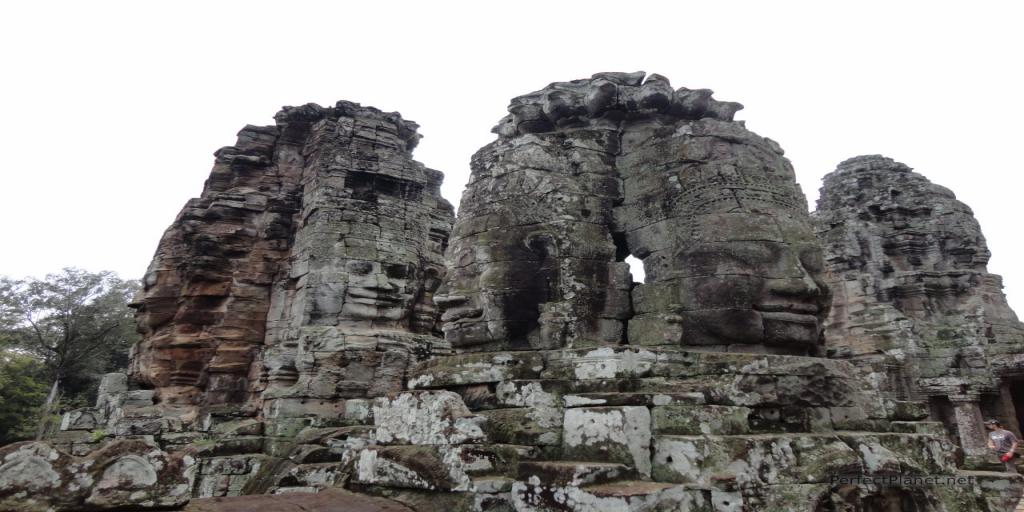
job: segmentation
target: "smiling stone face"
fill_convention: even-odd
[[[786,240],[771,218],[750,213],[745,220],[751,223],[764,222],[760,236],[746,236],[747,240],[722,237],[718,240],[702,241],[685,245],[673,253],[675,279],[668,282],[669,296],[676,299],[685,343],[693,345],[739,345],[762,344],[780,348],[789,347],[799,352],[818,343],[821,337],[823,318],[827,311],[828,289],[823,281],[822,254],[818,245],[803,237]],[[717,216],[708,216],[704,223],[722,225]]]
[[[346,264],[346,269],[349,273],[349,281],[342,313],[353,318],[399,320],[407,318],[411,312],[411,304],[415,294],[416,266],[412,264],[359,261],[351,261]]]
[[[829,294],[821,278],[821,253],[811,227],[806,203],[791,166],[776,143],[751,132],[731,118],[741,105],[713,100],[709,90],[671,89],[666,78],[654,75],[610,73],[570,82],[556,82],[542,90],[513,99],[507,116],[494,129],[500,137],[473,156],[471,179],[463,198],[447,258],[448,276],[437,299],[447,340],[458,350],[539,349],[622,344],[640,345],[679,344],[711,350],[800,353],[816,351]],[[633,284],[623,260],[631,254],[643,261],[647,282]]]
[[[657,125],[640,125],[623,140],[625,156],[618,167],[625,181],[625,198],[619,214],[629,249],[643,261],[647,282],[633,289],[633,303],[637,314],[630,322],[630,342],[650,344],[673,343],[726,351],[762,351],[797,354],[814,353],[822,338],[823,321],[828,311],[831,295],[823,279],[823,253],[815,237],[803,196],[795,180],[793,170],[777,145],[734,124],[705,119],[680,124],[670,132]]]

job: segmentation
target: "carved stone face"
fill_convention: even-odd
[[[375,261],[350,259],[339,264],[341,272],[323,277],[327,282],[319,283],[315,288],[314,305],[310,321],[315,325],[330,325],[372,323],[374,327],[407,327],[413,308],[413,304],[423,284],[414,262],[396,262],[386,263]]]
[[[438,309],[434,301],[434,296],[441,284],[442,269],[429,268],[424,271],[422,281],[422,288],[418,297],[414,303],[411,324],[413,332],[425,334],[438,334]]]
[[[387,320],[398,322],[407,318],[411,314],[413,301],[420,283],[416,280],[417,267],[412,263],[384,263],[359,260],[350,260],[345,265],[345,270],[348,274],[348,281],[341,311],[340,319],[373,320]]]
[[[162,403],[175,404],[184,404],[193,403],[198,397],[203,380],[203,370],[208,364],[212,351],[192,343],[179,342],[176,346],[171,338],[165,338],[146,341],[136,349],[142,351],[143,356],[136,359],[133,372],[136,378],[158,389],[158,398]]]
[[[491,342],[508,342],[514,346],[525,346],[539,343],[542,304],[555,300],[557,275],[553,266],[557,262],[549,256],[549,252],[541,239],[527,235],[518,236],[514,233],[502,233],[501,239],[479,240],[472,246],[457,244],[453,247],[454,267],[433,299],[441,309],[445,336],[453,347],[460,348],[485,345]]]
[[[816,345],[820,339],[831,296],[823,279],[823,253],[807,223],[782,216],[747,213],[698,215],[696,222],[688,223],[688,233],[697,234],[697,239],[681,240],[672,249],[653,255],[648,265],[655,279],[653,286],[662,289],[661,303],[673,303],[661,309],[677,312],[682,328],[682,342],[686,345],[718,346],[763,344],[767,346],[792,347],[798,351]]]
[[[456,243],[452,251],[454,267],[450,269],[445,283],[441,285],[434,297],[435,303],[442,313],[441,320],[446,340],[456,348],[487,343],[493,339],[489,331],[484,301],[480,298],[479,283],[484,264],[489,258],[490,251],[486,248],[476,248],[462,244]]]
[[[690,343],[699,345],[719,343],[739,344],[812,345],[819,341],[828,296],[822,278],[822,261],[820,249],[813,245],[795,245],[758,241],[741,241],[710,244],[698,244],[680,251],[678,257],[680,265],[699,268],[714,265],[718,273],[685,279],[679,296],[684,330]]]

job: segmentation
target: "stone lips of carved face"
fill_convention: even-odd
[[[411,323],[412,330],[417,333],[428,334],[435,333],[438,320],[438,307],[435,305],[434,294],[441,284],[441,271],[434,268],[428,268],[424,273],[421,294],[415,302],[413,308]]]
[[[756,344],[810,347],[819,344],[831,297],[823,278],[822,252],[818,244],[803,242],[790,243],[771,241],[746,240],[691,244],[675,254],[676,265],[686,277],[680,278],[678,295],[684,335],[683,344],[702,345],[735,344]]]
[[[362,260],[350,260],[345,266],[348,277],[340,318],[360,320],[386,320],[397,322],[404,320],[411,314],[419,283],[417,279],[417,266],[412,263],[384,263]]]
[[[458,240],[449,247],[447,273],[444,281],[434,294],[434,303],[441,312],[441,321],[445,339],[455,347],[486,343],[491,340],[484,317],[484,310],[477,302],[476,294],[483,261],[488,259],[489,250],[483,249],[483,254],[477,255],[478,250],[463,240]]]

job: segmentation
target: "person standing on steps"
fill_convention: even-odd
[[[1019,442],[1015,435],[1011,432],[1003,428],[1000,422],[994,419],[990,419],[985,422],[986,427],[989,431],[988,438],[988,446],[1005,465],[1008,472],[1016,473],[1016,467],[1013,461],[1018,456],[1016,452]]]

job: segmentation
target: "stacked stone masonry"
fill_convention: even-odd
[[[463,511],[998,511],[1012,509],[1021,492],[1021,477],[962,466],[957,445],[921,396],[884,387],[859,355],[879,354],[878,338],[850,317],[867,303],[836,283],[875,277],[862,266],[836,271],[849,236],[822,229],[822,204],[814,221],[781,147],[732,120],[740,104],[715,100],[710,90],[675,89],[660,75],[602,72],[589,79],[559,82],[513,100],[493,142],[476,153],[457,219],[438,191],[442,175],[411,160],[417,126],[399,116],[351,103],[284,108],[273,127],[245,127],[236,146],[221,150],[201,198],[190,201],[161,241],[136,308],[143,340],[133,353],[131,373],[106,376],[96,407],[69,412],[60,433],[47,443],[23,443],[0,449],[0,510],[103,510],[117,507],[217,509],[209,497],[324,492],[340,501],[382,510]],[[965,480],[954,486],[839,484],[832,478],[842,476],[944,475]],[[1016,320],[1004,301],[991,310],[1000,358],[1017,354]],[[643,262],[647,280],[634,284],[624,259],[632,254]],[[979,259],[985,298],[1002,297]],[[967,213],[950,235],[977,227]],[[969,364],[967,375],[979,382],[987,372]],[[893,347],[914,330],[892,334]],[[118,477],[129,467],[143,477]]]
[[[830,288],[834,290],[833,307],[827,323],[827,346],[832,356],[849,359],[888,397],[928,401],[932,417],[943,422],[950,436],[962,446],[970,464],[984,466],[989,456],[984,441],[983,416],[996,418],[1019,435],[1024,405],[1024,328],[1006,302],[1000,277],[987,271],[990,252],[971,209],[946,188],[935,184],[906,165],[878,155],[850,158],[825,177],[815,216],[826,253]]]

